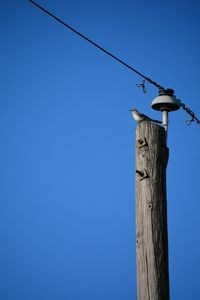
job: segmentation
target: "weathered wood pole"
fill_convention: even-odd
[[[156,124],[147,121],[143,121],[138,124],[136,131],[136,242],[137,264],[137,288],[138,300],[169,300],[169,284],[168,261],[168,245],[167,222],[166,182],[166,170],[168,159],[168,149],[166,145],[165,132],[164,128]]]

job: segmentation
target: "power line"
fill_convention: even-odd
[[[190,120],[186,120],[185,123],[186,125],[190,125],[192,122],[196,122],[199,126],[200,124],[200,120],[196,117],[194,112],[182,102],[180,100],[180,105],[184,111],[185,110],[191,117],[191,118]]]
[[[57,21],[76,34],[91,44],[117,61],[123,65],[143,78],[144,80],[139,84],[137,86],[142,88],[144,93],[146,93],[145,82],[146,81],[155,86],[159,89],[160,94],[164,94],[167,90],[156,82],[154,81],[126,63],[107,50],[96,43],[66,23],[44,8],[32,0],[27,0],[31,3],[50,16]],[[193,111],[183,103],[180,100],[180,106],[191,116],[191,120],[186,120],[186,125],[190,125],[192,123],[190,122],[195,122],[200,125],[200,120],[196,117]]]
[[[122,64],[129,69],[145,79],[147,81],[155,86],[160,90],[165,90],[163,87],[151,79],[141,73],[129,65],[125,62],[120,59],[107,50],[96,43],[69,25],[60,19],[44,8],[35,2],[31,0],[27,0],[30,2],[47,14],[69,29],[70,30],[90,43],[94,46],[102,51],[117,61]]]

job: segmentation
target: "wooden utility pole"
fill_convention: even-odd
[[[143,121],[138,124],[136,132],[136,226],[137,280],[137,288],[138,300],[169,300],[169,285],[168,262],[168,245],[167,222],[166,184],[166,170],[168,159],[168,149],[166,145],[166,134],[165,129],[157,124],[146,121]]]

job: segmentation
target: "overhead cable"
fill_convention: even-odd
[[[66,27],[90,43],[94,46],[102,51],[117,61],[122,64],[129,69],[145,79],[147,81],[155,86],[160,90],[165,90],[162,86],[158,84],[154,81],[141,73],[129,65],[125,62],[118,58],[110,52],[96,43],[69,25],[65,22],[60,19],[50,12],[35,2],[31,0],[27,0],[30,2],[53,18]]]
[[[150,78],[146,76],[117,57],[113,54],[90,39],[75,29],[47,10],[32,0],[27,0],[31,3],[50,16],[57,21],[76,34],[91,44],[117,61],[144,79],[141,84],[137,84],[137,86],[142,88],[143,92],[146,93],[145,81],[146,81],[151,84],[158,88],[160,94],[161,93],[165,93],[165,88]],[[186,121],[186,125],[190,125],[192,123],[190,122],[195,122],[200,125],[200,120],[195,116],[194,112],[190,110],[191,109],[184,104],[185,103],[180,102],[181,107],[191,116],[191,120]]]

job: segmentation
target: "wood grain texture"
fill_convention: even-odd
[[[166,170],[168,159],[168,149],[165,143],[165,133],[164,128],[151,122],[143,121],[138,124],[136,132],[136,171],[140,172],[136,174],[136,226],[137,280],[137,286],[138,300],[169,300],[169,285],[168,262],[168,245],[167,222],[166,186]]]

